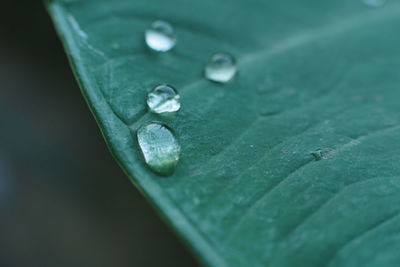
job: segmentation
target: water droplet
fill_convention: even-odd
[[[145,30],[145,40],[148,47],[153,50],[157,52],[166,52],[171,50],[176,44],[176,37],[174,28],[169,23],[164,21],[159,20],[154,22]]]
[[[180,109],[180,100],[179,102],[180,97],[176,89],[171,86],[163,84],[155,87],[152,92],[148,93],[147,103],[149,108],[153,113],[162,114],[166,114],[175,112]]]
[[[205,77],[212,81],[223,83],[230,81],[235,75],[237,71],[236,61],[235,61],[234,57],[228,54],[222,53],[218,53],[213,55],[212,55],[207,64],[205,68]]]
[[[172,174],[179,160],[180,151],[181,149],[176,138],[170,129],[166,125],[156,122],[152,122],[141,127],[137,132],[137,139],[145,160],[149,167],[156,173],[163,176],[167,176]]]
[[[374,7],[378,7],[383,6],[386,2],[388,0],[362,0],[363,3],[369,6]]]

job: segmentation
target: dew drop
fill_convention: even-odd
[[[173,27],[168,22],[157,20],[152,23],[145,31],[145,40],[148,47],[154,51],[159,52],[166,52],[171,50],[175,46],[177,41],[175,31]]]
[[[386,2],[388,0],[362,0],[363,3],[369,6],[374,7],[378,7],[383,6]]]
[[[176,89],[168,85],[163,84],[155,87],[152,92],[149,93],[147,99],[147,104],[151,112],[158,114],[168,114],[176,112],[180,109],[180,96],[176,90]]]
[[[221,83],[225,83],[231,80],[235,75],[237,71],[236,61],[235,61],[234,57],[228,54],[222,53],[219,53],[212,55],[207,64],[205,68],[205,77],[212,81]]]
[[[170,129],[165,125],[154,121],[139,128],[137,132],[137,139],[147,165],[156,173],[163,176],[167,176],[172,174],[179,160],[180,152],[181,149],[176,138]]]

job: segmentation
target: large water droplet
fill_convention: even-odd
[[[231,55],[223,53],[218,53],[213,55],[212,55],[207,64],[205,68],[205,77],[212,81],[223,83],[230,81],[235,75],[237,71],[236,61]]]
[[[145,30],[145,40],[148,47],[153,50],[157,52],[166,52],[172,49],[176,44],[176,37],[174,28],[167,22],[159,20],[154,22]]]
[[[148,93],[147,103],[150,110],[151,111],[158,114],[166,114],[175,112],[180,109],[180,97],[175,88],[171,86],[162,84],[155,87],[152,92]]]
[[[363,3],[369,6],[374,7],[378,7],[383,6],[386,2],[388,0],[362,0]]]
[[[163,176],[171,175],[173,172],[179,160],[180,152],[181,149],[176,138],[170,129],[165,125],[156,122],[152,122],[141,127],[137,132],[137,139],[145,160],[149,167],[156,173]]]

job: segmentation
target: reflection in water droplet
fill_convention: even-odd
[[[223,83],[230,81],[235,75],[237,71],[236,61],[231,55],[223,53],[217,53],[212,56],[207,64],[205,68],[205,77],[212,81]]]
[[[145,34],[145,40],[148,47],[153,50],[157,52],[166,52],[172,49],[176,44],[176,37],[174,28],[167,22],[159,20],[154,22],[146,29]]]
[[[163,176],[171,175],[173,172],[178,162],[181,148],[171,130],[165,125],[156,122],[152,122],[141,127],[137,132],[137,136],[138,142],[146,162],[151,169],[156,173]]]
[[[179,99],[180,97],[175,88],[171,86],[167,85],[157,85],[153,90],[153,91],[148,94],[147,103],[149,108],[153,113],[162,114],[172,113],[178,111],[180,108],[180,103]]]
[[[378,7],[383,6],[386,2],[388,0],[362,0],[363,3],[369,6],[374,7]]]

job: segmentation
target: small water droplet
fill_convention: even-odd
[[[149,108],[153,113],[162,114],[166,114],[176,112],[180,109],[180,96],[176,90],[176,89],[168,85],[163,84],[155,87],[152,92],[148,93],[147,103]]]
[[[177,41],[175,31],[171,24],[165,21],[157,20],[152,23],[145,31],[145,40],[148,47],[153,50],[157,52],[166,52],[171,50],[175,46]]]
[[[388,0],[362,0],[363,3],[369,6],[374,7],[378,7],[383,6],[386,2]]]
[[[156,122],[152,122],[145,125],[138,129],[137,134],[137,139],[145,160],[149,167],[156,173],[163,176],[167,176],[172,174],[179,160],[180,152],[181,149],[176,138],[170,129],[166,125]]]
[[[212,55],[207,64],[205,68],[205,77],[210,80],[216,82],[225,83],[231,80],[235,75],[237,71],[237,66],[234,57],[228,54],[222,53],[218,53],[213,55]]]

